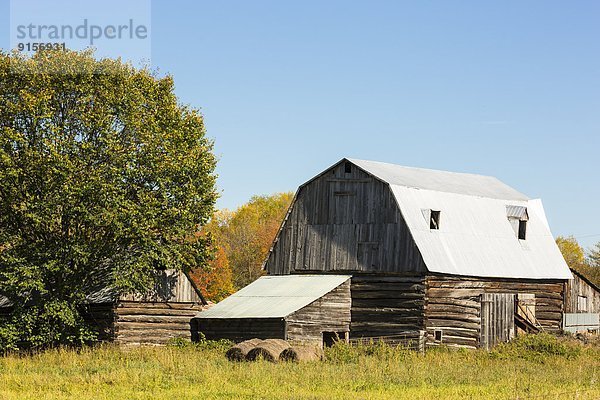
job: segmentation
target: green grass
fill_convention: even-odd
[[[121,350],[112,346],[80,350],[54,350],[31,356],[8,356],[0,359],[0,400],[23,399],[222,399],[465,399],[600,399],[600,347],[578,345],[542,336],[538,338],[525,338],[490,353],[479,351],[455,351],[440,349],[422,354],[377,344],[354,347],[340,346],[328,351],[326,361],[296,364],[292,363],[231,363],[224,358],[225,346],[212,344]]]

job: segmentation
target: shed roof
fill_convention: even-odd
[[[430,272],[467,276],[509,278],[544,279],[573,279],[570,271],[555,242],[540,199],[533,200],[493,177],[405,167],[391,164],[371,161],[347,159],[366,172],[389,184],[403,217]],[[523,218],[528,219],[526,240],[518,240],[508,218],[509,214],[514,215],[517,210]],[[430,229],[429,221],[424,218],[424,210],[440,211],[439,229]]]
[[[352,277],[348,275],[286,275],[284,276],[264,276],[225,299],[209,309],[198,314],[195,318],[283,318],[308,305],[336,288]]]

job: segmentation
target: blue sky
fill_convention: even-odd
[[[152,1],[152,66],[173,75],[180,100],[201,110],[219,158],[220,207],[235,208],[254,195],[291,190],[344,156],[422,167],[493,175],[531,197],[542,197],[554,235],[575,235],[586,247],[600,240],[600,220],[597,208],[600,198],[600,33],[600,1],[516,1],[494,2],[466,1],[295,1],[165,1]],[[8,48],[8,16],[0,21],[1,47]],[[0,15],[8,15],[8,0],[0,0]]]

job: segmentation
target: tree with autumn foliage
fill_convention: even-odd
[[[584,250],[573,236],[565,237],[560,236],[556,238],[556,242],[568,266],[572,269],[583,275],[591,281],[600,286],[600,264],[594,263],[594,257],[598,255],[597,251],[600,250],[600,243],[596,243],[596,250],[592,250],[587,258]]]
[[[208,265],[202,268],[198,268],[191,272],[190,276],[194,281],[199,289],[207,300],[217,302],[232,294],[235,290],[233,283],[233,278],[231,268],[226,254],[223,247],[216,245],[213,258]]]
[[[232,278],[233,288],[240,289],[263,275],[262,265],[285,216],[293,198],[293,193],[289,192],[263,196],[254,196],[248,202],[234,211],[222,210],[214,214],[212,219],[203,229],[212,235],[217,247],[217,264],[204,272],[195,273],[194,277],[200,280],[202,275],[209,282],[213,282],[212,288],[207,288],[209,300],[219,300],[223,294],[227,293],[231,287],[227,281],[230,273]],[[197,282],[201,287],[205,283]]]

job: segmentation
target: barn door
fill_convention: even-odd
[[[485,293],[481,295],[481,319],[480,342],[480,347],[486,349],[490,349],[498,343],[510,341],[515,336],[514,319],[514,315],[515,295],[502,293]]]

